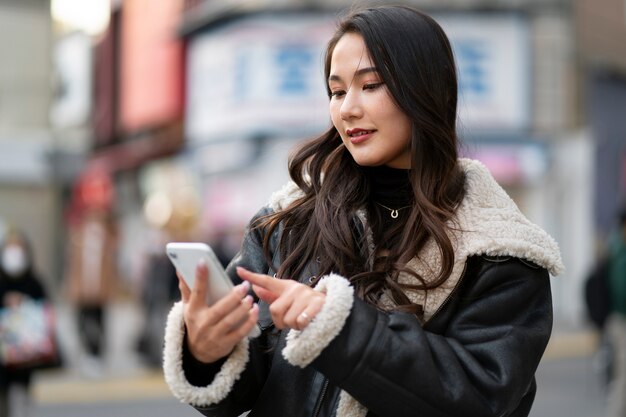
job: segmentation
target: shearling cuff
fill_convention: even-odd
[[[342,390],[339,397],[339,403],[337,407],[336,414],[337,417],[365,417],[368,411],[365,407],[352,397],[346,392]]]
[[[201,407],[213,405],[221,401],[228,395],[236,381],[241,375],[249,359],[249,341],[246,337],[237,345],[214,378],[212,383],[205,387],[198,387],[190,384],[185,377],[182,360],[183,356],[183,340],[185,333],[182,302],[176,302],[170,312],[167,319],[164,341],[163,368],[165,380],[174,396],[182,402]]]
[[[304,368],[317,358],[321,353],[339,333],[343,327],[353,305],[353,289],[347,279],[335,274],[331,274],[322,278],[315,289],[326,293],[326,299],[321,310],[304,330],[290,330],[286,338],[286,345],[282,352],[283,356],[290,364]]]

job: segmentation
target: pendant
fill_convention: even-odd
[[[398,218],[399,212],[398,214],[398,210],[391,210],[391,218],[395,219]]]

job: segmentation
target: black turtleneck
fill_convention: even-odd
[[[413,200],[409,174],[410,170],[404,169],[397,169],[384,166],[366,167],[366,173],[370,186],[370,200],[374,203],[379,203],[394,209],[410,205]]]
[[[411,205],[413,201],[413,196],[409,176],[410,170],[404,169],[397,169],[384,166],[368,167],[365,170],[370,186],[369,206],[370,214],[381,221],[373,221],[385,230],[398,222],[406,221],[410,209],[406,207]],[[398,209],[398,218],[392,218],[390,210],[381,206],[381,204],[391,209]],[[374,229],[382,230],[375,226]]]

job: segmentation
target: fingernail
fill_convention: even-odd
[[[237,289],[240,294],[242,294],[242,295],[247,293],[250,287],[250,283],[247,281],[243,281],[238,287]]]
[[[251,295],[247,295],[242,301],[245,305],[246,304],[251,307],[253,303],[253,297]]]
[[[207,265],[206,260],[202,259],[200,259],[197,264],[197,268],[202,269],[208,268],[207,267]]]

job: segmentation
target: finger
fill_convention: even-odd
[[[293,290],[285,292],[279,297],[270,304],[269,309],[273,322],[277,328],[282,329],[289,327],[285,319],[287,314],[291,308],[294,301]]]
[[[248,312],[248,317],[246,321],[242,323],[239,327],[235,328],[232,332],[225,336],[235,342],[237,342],[246,337],[252,331],[253,327],[257,325],[258,320],[259,316],[259,308],[256,302]]]
[[[252,288],[255,294],[262,300],[268,303],[268,304],[272,304],[278,297],[276,294],[262,287],[253,284]]]
[[[251,295],[247,295],[238,305],[238,306],[231,311],[218,322],[214,326],[216,334],[228,334],[238,327],[247,320],[250,311],[253,305],[253,298]]]
[[[321,310],[324,304],[325,300],[325,296],[323,297],[319,297],[314,299],[307,307],[298,317],[297,322],[300,327],[298,328],[302,329],[306,328],[315,318]]]
[[[208,319],[208,324],[213,325],[218,323],[235,310],[241,305],[242,301],[247,295],[251,286],[246,280],[240,284],[236,286],[225,296],[211,306]]]
[[[288,327],[295,328],[295,320],[297,316],[306,306],[306,293],[313,290],[302,284],[289,280],[285,280],[286,288],[283,292],[270,306],[270,311],[274,324],[280,329]]]
[[[316,297],[316,298],[307,308],[307,312],[311,318],[313,320],[322,309],[326,300],[326,296],[324,293],[320,293],[323,295]]]
[[[226,345],[234,346],[247,336],[252,331],[253,327],[257,324],[259,315],[259,309],[256,303],[245,311],[245,314],[236,326],[234,326],[226,333],[219,333],[220,329],[214,328],[214,332],[212,332],[211,338],[219,338],[220,342]]]
[[[285,309],[283,315],[283,320],[286,327],[298,329],[300,328],[298,320],[301,313],[307,310],[314,299],[314,294],[311,294],[312,290],[308,288],[294,288],[292,298],[292,302],[289,304],[285,304]]]
[[[237,272],[240,277],[245,280],[250,282],[251,284],[256,285],[274,293],[279,296],[287,288],[287,284],[288,280],[276,279],[267,275],[252,272],[242,267],[237,267]]]
[[[207,299],[206,294],[208,285],[207,282],[209,278],[207,265],[205,260],[200,260],[196,266],[195,275],[195,280],[191,293],[189,300],[190,305],[195,308],[200,307],[206,306],[206,301]]]
[[[325,295],[322,293],[308,289],[299,292],[303,295],[296,297],[294,302],[284,316],[284,320],[287,327],[289,327],[301,330],[305,328],[312,321],[322,308],[325,300]]]
[[[191,291],[182,277],[178,272],[176,272],[179,282],[179,289],[181,293],[181,298],[183,302],[184,303],[188,303]]]
[[[296,321],[297,326],[295,327],[299,330],[302,330],[307,327],[310,322],[311,322],[312,318],[306,311],[303,311],[297,316]]]

